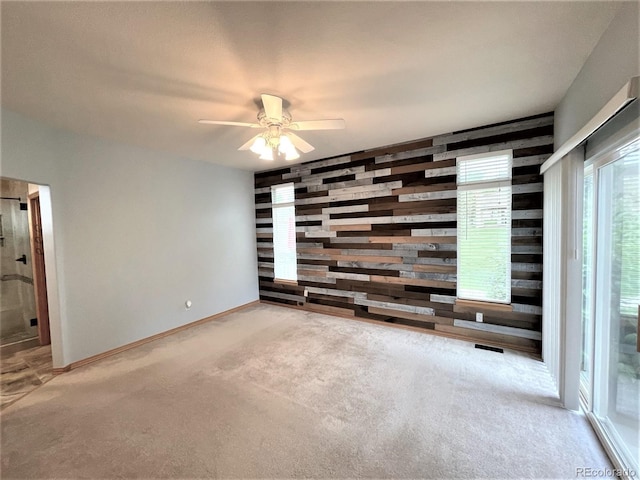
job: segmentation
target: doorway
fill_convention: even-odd
[[[597,159],[588,160],[585,168],[583,230],[583,279],[581,396],[586,409],[608,447],[623,468],[639,471],[640,405],[640,341],[638,337],[640,325],[640,199],[640,137]]]
[[[28,199],[29,193],[29,183],[7,179],[0,179],[0,253],[1,257],[0,270],[0,342],[3,352],[10,350],[15,351],[40,344],[38,325],[39,321],[36,311],[36,303],[30,231],[30,216]],[[48,318],[39,320],[48,322]]]
[[[0,253],[1,257],[0,270],[0,347],[4,353],[25,349],[33,346],[50,344],[50,335],[42,227],[39,193],[39,186],[16,180],[0,178]]]
[[[0,178],[0,306],[0,353],[1,357],[0,398],[0,408],[6,407],[53,377],[53,369],[47,295],[47,288],[40,201],[40,186],[21,181]]]

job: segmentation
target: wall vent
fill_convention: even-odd
[[[491,351],[499,353],[504,353],[503,349],[501,348],[488,346],[480,344],[475,344],[475,348],[480,349]]]

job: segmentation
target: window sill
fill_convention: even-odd
[[[456,298],[455,305],[460,307],[467,308],[487,310],[509,312],[513,311],[513,306],[510,304],[505,304],[482,301],[458,299]]]
[[[298,284],[297,280],[291,280],[279,279],[275,278],[273,282],[277,284],[279,284],[297,286]]]

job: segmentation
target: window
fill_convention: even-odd
[[[295,281],[297,280],[296,239],[295,218],[295,208],[294,204],[295,198],[293,183],[281,185],[271,186],[272,200],[273,235],[274,257],[274,275],[276,279]]]
[[[511,178],[512,174],[512,152],[509,150],[485,154],[457,157],[457,297],[461,299],[501,303],[511,303],[511,220],[512,198]]]

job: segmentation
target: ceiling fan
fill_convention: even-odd
[[[293,122],[290,113],[283,106],[283,99],[274,95],[262,94],[261,97],[264,108],[260,109],[257,116],[258,123],[252,123],[210,120],[198,120],[202,124],[209,124],[246,127],[264,130],[238,148],[238,150],[249,150],[260,155],[260,159],[267,160],[272,160],[280,155],[284,156],[286,160],[295,160],[300,156],[297,150],[307,154],[315,148],[292,131],[345,129],[345,121],[341,119],[314,120]]]

